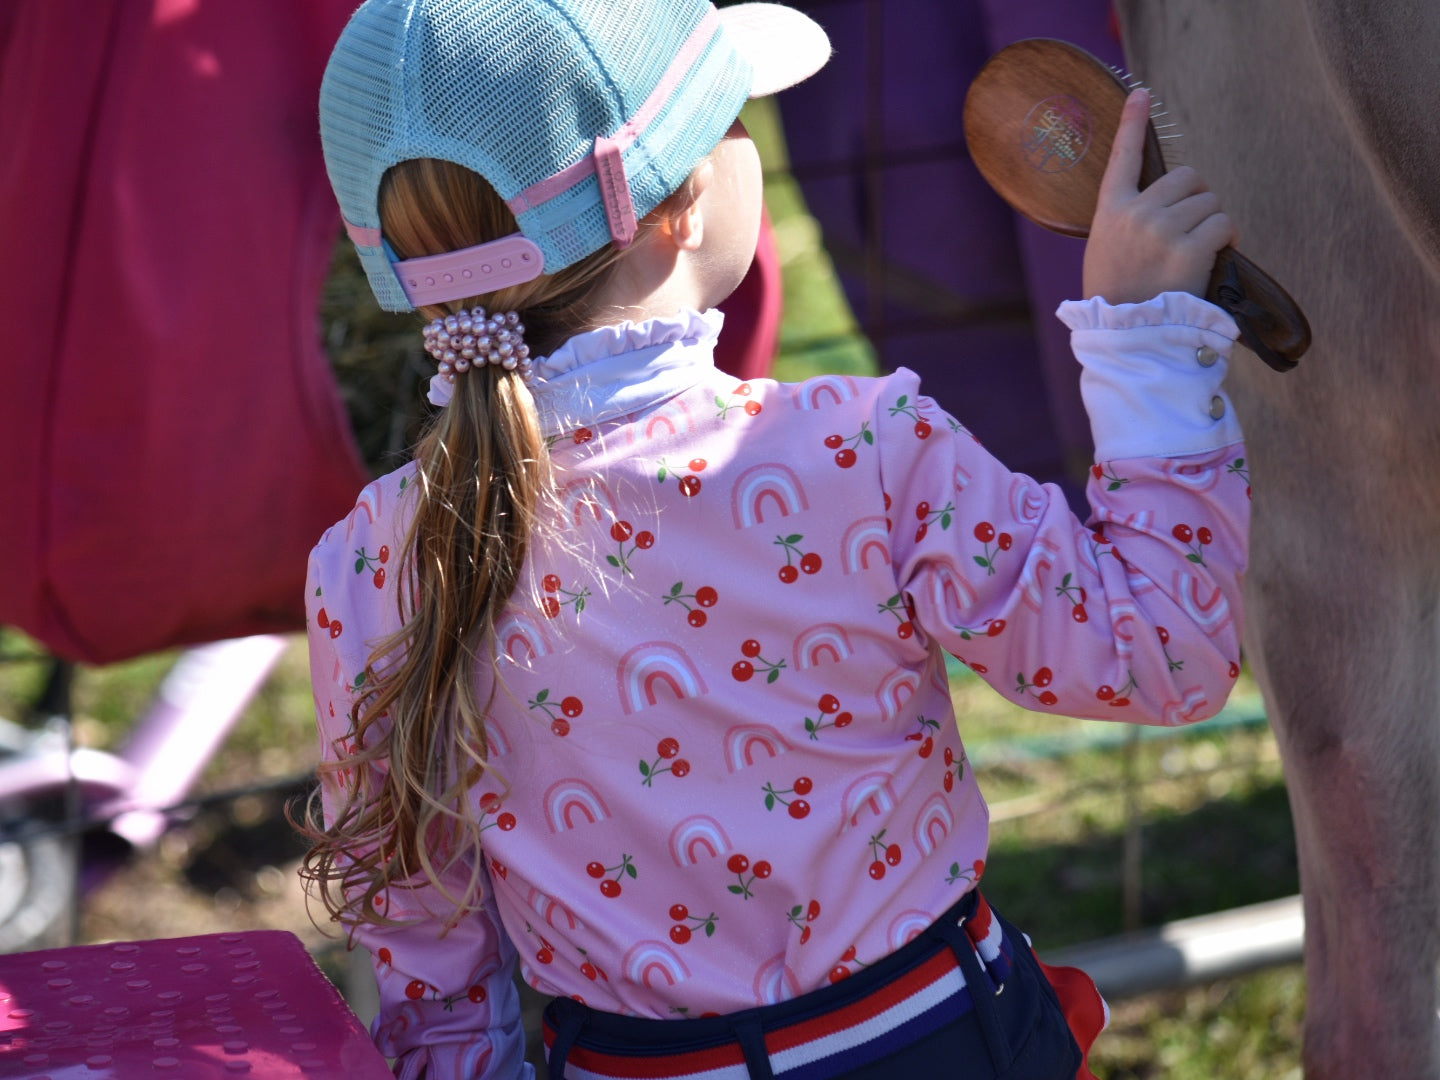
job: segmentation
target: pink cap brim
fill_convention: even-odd
[[[831,56],[831,44],[824,30],[808,16],[792,8],[779,4],[757,2],[734,5],[720,9],[720,17],[737,50],[749,59],[754,70],[754,79],[750,93],[751,98],[768,96],[805,80],[820,70]]]

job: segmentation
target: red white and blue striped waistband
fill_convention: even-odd
[[[763,1038],[774,1074],[787,1080],[825,1080],[879,1058],[925,1037],[972,1009],[971,991],[954,951],[937,943],[934,953],[897,976],[869,989],[857,985],[857,996],[817,1016],[791,1022],[762,1023]],[[750,1080],[741,1043],[733,1040],[694,1049],[634,1046],[616,1050],[582,1034],[568,1053],[564,1075],[575,1080]],[[963,925],[991,985],[980,989],[985,994],[996,994],[1010,973],[1011,957],[999,923],[981,896],[974,913]],[[547,1053],[557,1035],[547,1021],[544,1032]],[[681,1022],[656,1020],[657,1031]]]

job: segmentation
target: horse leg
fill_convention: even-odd
[[[1440,818],[1440,695],[1437,691],[1437,597],[1433,573],[1417,572],[1399,551],[1370,551],[1364,564],[1334,570],[1334,551],[1365,550],[1352,543],[1329,544],[1324,575],[1305,575],[1302,565],[1321,566],[1322,559],[1300,560],[1293,539],[1279,543],[1257,522],[1250,586],[1251,662],[1262,685],[1282,752],[1296,829],[1306,925],[1307,1004],[1303,1055],[1307,1080],[1440,1077],[1436,1032],[1436,964],[1440,957],[1440,875],[1437,871],[1436,825]]]

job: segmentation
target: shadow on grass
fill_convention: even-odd
[[[1244,795],[1215,800],[1185,814],[1149,813],[1142,828],[1142,924],[1151,926],[1297,893],[1298,874],[1290,811],[1283,784],[1260,786]],[[1006,916],[1028,933],[1042,951],[1123,932],[1123,833],[1099,832],[1082,843],[1041,845],[1023,837],[1012,838],[997,830],[984,878],[985,893]]]

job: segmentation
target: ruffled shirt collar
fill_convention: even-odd
[[[676,396],[702,381],[714,366],[714,349],[724,318],[717,308],[702,312],[687,309],[674,316],[652,318],[638,323],[625,321],[576,335],[549,356],[534,361],[535,380],[533,387],[542,427],[547,436],[638,412]]]

